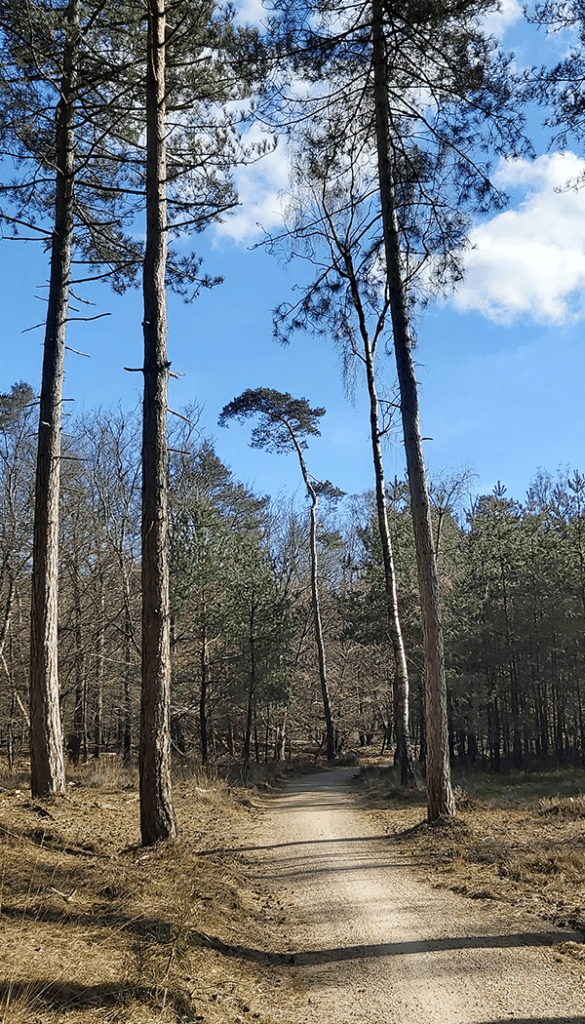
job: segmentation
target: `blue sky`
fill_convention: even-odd
[[[578,153],[545,153],[546,138],[538,132],[538,158],[497,167],[499,179],[512,195],[511,209],[475,226],[466,281],[455,296],[428,309],[417,326],[417,351],[423,430],[430,474],[471,468],[477,492],[490,491],[499,479],[520,500],[539,467],[555,472],[566,465],[585,470],[584,331],[585,301],[585,191],[558,194],[554,188],[585,168]],[[301,488],[295,459],[249,449],[250,425],[217,428],[221,407],[247,387],[266,386],[293,393],[327,409],[320,438],[310,442],[308,466],[317,478],[328,478],[350,494],[372,487],[366,399],[358,388],[353,405],[344,394],[337,354],[326,341],[296,336],[285,349],[272,340],[271,310],[289,297],[301,267],[281,265],[263,251],[249,248],[258,238],[258,221],[271,230],[279,227],[279,192],[286,187],[287,155],[282,146],[260,164],[238,173],[241,207],[236,214],[198,238],[208,272],[225,275],[225,283],[187,306],[171,296],[169,303],[169,353],[174,370],[185,375],[171,382],[169,405],[178,410],[194,400],[202,406],[201,429],[215,440],[217,453],[237,475],[259,492],[284,495]],[[96,312],[113,314],[93,323],[71,323],[68,344],[91,355],[90,360],[68,352],[66,394],[79,414],[98,406],[132,408],[140,398],[141,375],[124,372],[123,366],[140,366],[142,355],[140,292],[117,297],[103,286],[92,291]],[[42,289],[49,271],[46,256],[33,243],[0,242],[0,312],[4,338],[0,390],[5,392],[18,379],[40,384],[43,330],[22,333],[43,319]],[[516,0],[506,0],[496,28],[518,55],[519,64],[554,60],[569,43],[564,37],[549,38],[524,24]],[[404,474],[399,431],[386,451],[387,477]],[[388,363],[388,384],[393,384],[393,367]]]

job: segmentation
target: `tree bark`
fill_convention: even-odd
[[[142,479],[142,669],[140,759],[140,810],[142,843],[147,846],[176,835],[177,829],[172,802],[170,767],[170,623],[167,536],[168,532],[166,423],[169,367],[167,356],[166,286],[165,275],[168,249],[166,195],[165,19],[165,0],[148,0],[146,131],[147,164],[146,171],[146,199],[147,217],[143,285],[144,309],[144,375]]]
[[[438,584],[429,499],[420,428],[417,381],[414,366],[406,292],[403,275],[390,143],[386,53],[383,29],[383,8],[381,0],[372,0],[372,46],[377,154],[387,279],[390,299],[395,354],[401,400],[401,410],[416,552],[425,660],[425,680],[427,815],[429,821],[455,814],[455,803],[451,787],[448,739],[447,698],[442,629],[440,614]]]
[[[95,702],[93,722],[93,755],[97,760],[101,756],[103,744],[103,691],[104,669],[105,627],[105,581],[102,568],[101,570],[98,584],[99,588],[98,598],[99,620],[96,641],[95,688]]]
[[[392,547],[388,523],[386,491],[381,441],[380,410],[376,384],[375,365],[377,345],[381,335],[382,317],[378,320],[378,327],[371,338],[350,248],[338,245],[344,264],[358,320],[363,347],[363,354],[354,349],[355,354],[364,362],[370,409],[370,432],[376,487],[376,509],[383,561],[388,630],[393,649],[394,663],[393,693],[394,721],[396,737],[395,764],[399,766],[402,786],[412,784],[415,780],[412,762],[409,717],[409,678],[398,606],[396,580]]]
[[[256,666],[255,643],[255,607],[253,604],[250,612],[249,633],[248,644],[249,642],[250,664],[248,682],[248,695],[246,725],[243,750],[244,758],[244,766],[248,770],[251,756],[251,749],[252,731],[255,714],[256,688]]]
[[[317,502],[317,496],[313,486],[307,485],[311,499],[310,520],[311,585],[313,614],[314,620],[322,696],[326,729],[326,755],[329,762],[336,758],[336,746],[327,676],[325,649],[323,636],[317,574],[316,514]]]
[[[311,502],[309,539],[310,553],[312,608],[318,658],[320,681],[326,730],[326,754],[328,762],[336,759],[336,745],[328,683],[325,648],[323,636],[318,583],[317,522],[316,516],[318,501],[318,496],[309,476],[299,443],[293,431],[288,427],[297,453],[304,482]]]
[[[132,625],[130,611],[130,596],[127,590],[127,578],[125,578],[124,585],[124,664],[122,726],[123,752],[123,758],[126,765],[131,764],[132,754],[132,693],[131,688],[132,666]]]
[[[9,770],[12,771],[14,764],[14,722],[16,711],[16,689],[14,677],[14,673],[9,669],[4,652],[5,647],[9,632],[13,605],[16,591],[16,581],[12,572],[9,577],[9,588],[6,602],[3,625],[0,637],[0,662],[4,668],[10,687],[10,698],[9,715],[6,730],[6,750]]]
[[[371,345],[364,342],[367,380],[370,403],[370,428],[376,486],[376,506],[384,569],[386,601],[389,633],[393,649],[395,668],[393,689],[396,742],[395,763],[399,766],[402,785],[406,786],[414,782],[410,736],[409,711],[409,686],[408,671],[399,614],[393,554],[388,521],[385,478],[380,438],[379,415],[379,406],[374,372],[373,355]]]
[[[60,98],[56,114],[56,164],[55,219],[52,238],[49,295],[44,347],[37,455],[31,608],[30,731],[31,766],[31,790],[33,798],[48,798],[65,793],[65,775],[59,699],[58,660],[58,566],[61,429],[65,342],[69,296],[69,282],[73,232],[75,113],[77,80],[78,0],[70,0],[65,16],[66,36]]]
[[[204,767],[208,764],[209,754],[209,744],[207,706],[207,700],[209,685],[209,660],[207,630],[206,622],[204,621],[201,640],[200,657],[200,670],[201,674],[200,685],[199,716],[201,748],[201,762]],[[205,616],[205,607],[203,610]]]
[[[75,551],[72,568],[73,572],[73,603],[72,614],[74,626],[75,652],[74,656],[75,668],[75,703],[73,727],[73,735],[69,738],[68,748],[71,752],[73,762],[77,765],[81,759],[82,763],[87,763],[87,686],[86,663],[83,645],[82,615],[80,585],[80,578],[78,562],[78,552]],[[72,542],[76,543],[75,531]]]

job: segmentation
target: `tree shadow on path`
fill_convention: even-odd
[[[507,935],[455,936],[428,940],[335,947],[318,950],[289,951],[284,953],[257,949],[236,944],[226,944],[214,937],[205,936],[205,944],[227,955],[253,962],[260,962],[266,965],[289,966],[311,966],[353,960],[361,960],[394,956],[435,953],[459,949],[495,949],[551,946],[566,940],[568,936],[573,936],[574,932],[561,933],[528,932]],[[585,1018],[580,1017],[581,1024],[585,1023]]]

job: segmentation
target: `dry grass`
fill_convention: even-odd
[[[175,779],[174,796],[181,838],[148,850],[139,846],[137,774],[112,757],[70,773],[69,799],[49,804],[30,801],[27,771],[0,777],[0,940],[3,960],[0,981],[0,1024],[167,1024],[173,1022],[292,1024],[305,1018],[306,1000],[293,969],[282,970],[278,931],[284,913],[271,892],[253,879],[238,848],[248,845],[248,832],[260,813],[253,791],[231,786],[203,771],[183,767]],[[441,884],[475,898],[497,901],[585,931],[585,773],[458,779],[459,814],[455,822],[434,828],[424,824],[424,791],[403,792],[386,768],[374,768],[365,773],[364,783],[373,816],[379,817],[387,833]],[[585,945],[568,942],[565,953],[585,960]]]
[[[585,772],[572,770],[543,773],[518,773],[499,777],[480,775],[461,779],[455,789],[458,813],[454,820],[433,825],[425,823],[425,792],[405,793],[398,788],[392,770],[375,767],[363,769],[363,784],[372,813],[381,819],[385,829],[405,851],[432,873],[434,881],[473,898],[495,901],[585,933]],[[566,951],[580,959],[585,959],[585,944],[569,943]]]
[[[219,780],[184,770],[173,789],[181,838],[148,850],[139,846],[138,798],[135,775],[113,758],[72,772],[69,799],[49,803],[31,802],[26,774],[0,778],[0,932],[3,964],[0,985],[0,1023],[5,1024],[98,1024],[141,1024],[172,1021],[235,1024],[249,1020],[267,1024],[282,1020],[282,1007],[287,1005],[287,1021],[296,1021],[302,1001],[293,977],[279,973],[279,955],[272,948],[267,894],[251,882],[235,847],[241,846],[252,817],[258,813],[249,792],[230,788]]]

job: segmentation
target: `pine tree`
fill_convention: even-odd
[[[119,162],[108,154],[100,119],[116,117],[109,100],[102,99],[101,90],[108,91],[110,68],[99,45],[113,28],[101,5],[86,4],[79,0],[55,3],[32,3],[25,9],[13,2],[4,5],[0,25],[2,51],[0,141],[3,155],[14,159],[18,173],[16,179],[0,187],[0,193],[7,202],[0,216],[16,235],[25,227],[50,245],[50,270],[40,404],[35,501],[31,630],[31,787],[33,796],[45,797],[63,794],[65,785],[59,701],[57,646],[58,596],[58,556],[61,437],[65,345],[74,261],[92,265],[94,274],[105,273],[121,289],[132,274],[137,251],[124,236],[118,222]]]
[[[63,791],[56,651],[58,502],[59,498],[60,428],[66,323],[68,318],[72,260],[90,263],[93,276],[108,276],[119,291],[132,282],[143,263],[144,321],[144,578],[146,596],[144,616],[157,629],[144,632],[158,642],[144,651],[145,687],[157,685],[168,700],[168,609],[165,558],[166,391],[167,383],[165,289],[168,282],[187,298],[216,281],[200,273],[200,261],[193,253],[169,255],[169,238],[199,229],[237,202],[228,172],[235,161],[246,157],[237,129],[242,113],[228,113],[225,102],[245,98],[258,75],[256,34],[233,29],[233,14],[217,14],[212,3],[173,5],[171,23],[166,27],[164,5],[147,4],[146,33],[143,6],[132,2],[112,7],[75,0],[43,4],[39,1],[22,14],[19,4],[6,4],[0,23],[6,59],[3,64],[1,138],[5,152],[33,170],[2,190],[11,198],[3,217],[17,232],[22,225],[52,240],[51,276],[40,414],[32,640],[32,788],[37,796]],[[143,748],[143,762],[150,761],[143,795],[160,790],[158,803],[169,805],[168,784],[156,780],[156,772],[165,772],[167,742],[163,735],[168,712],[151,712],[147,694],[145,735],[162,728],[159,753],[152,757]],[[146,843],[173,831],[172,812],[161,807],[160,819],[142,823]],[[134,222],[142,210],[146,212],[146,246],[123,234],[121,224]],[[47,208],[56,210],[53,231],[35,222]]]
[[[142,583],[143,587],[140,776],[142,843],[148,845],[176,834],[170,780],[170,620],[167,539],[168,535],[167,456],[167,395],[170,366],[167,354],[166,281],[170,279],[181,292],[211,281],[198,281],[198,260],[169,257],[169,235],[180,233],[190,226],[200,229],[235,203],[235,197],[228,170],[237,159],[237,135],[233,123],[213,113],[218,103],[241,96],[256,72],[244,33],[238,47],[230,23],[214,18],[214,5],[206,4],[196,11],[186,1],[172,7],[168,25],[165,0],[149,0],[146,48],[146,150],[145,154],[146,240],[143,274],[144,397],[143,402],[142,497]],[[207,46],[215,49],[219,60],[212,62],[209,74],[201,70],[200,59]],[[205,133],[201,121],[207,114],[210,122]]]
[[[383,452],[384,439],[391,432],[396,402],[384,394],[380,365],[380,347],[383,343],[389,306],[380,269],[378,247],[371,234],[372,198],[359,171],[359,140],[344,139],[342,126],[345,115],[341,105],[335,114],[331,111],[326,126],[310,127],[303,136],[301,153],[297,155],[294,170],[294,196],[288,207],[292,250],[318,266],[314,278],[300,302],[293,306],[283,304],[276,315],[278,337],[288,340],[286,331],[302,328],[333,338],[342,353],[346,386],[352,388],[359,369],[364,373],[369,401],[369,423],[375,483],[377,523],[383,557],[386,628],[391,641],[394,665],[393,688],[396,743],[395,761],[399,765],[402,785],[412,784],[413,776],[409,723],[409,682],[406,654],[398,606],[393,552],[388,522],[388,509]]]
[[[330,165],[343,171],[355,197],[354,182],[358,182],[361,210],[370,205],[370,220],[362,219],[361,246],[368,236],[383,282],[392,326],[391,341],[396,359],[402,424],[416,546],[425,645],[428,819],[455,813],[449,775],[446,685],[436,563],[420,427],[411,320],[418,301],[458,280],[469,215],[502,203],[503,198],[491,184],[485,153],[490,149],[516,155],[523,147],[508,66],[478,27],[477,17],[487,8],[483,2],[403,4],[399,9],[377,0],[345,8],[328,2],[314,6],[301,2],[279,6],[281,37],[291,53],[290,66],[312,83],[328,83],[287,107],[287,123],[293,136],[324,136],[339,158]],[[337,243],[325,266],[343,281],[346,276]],[[309,133],[297,127],[311,118]],[[347,218],[351,220],[355,207],[347,202]]]
[[[277,452],[294,451],[298,458],[302,476],[310,502],[310,536],[311,586],[313,618],[319,665],[319,672],[326,730],[326,749],[328,761],[334,760],[336,755],[335,734],[327,674],[326,656],[321,617],[318,574],[317,529],[317,509],[320,493],[333,497],[341,497],[341,492],[332,487],[329,481],[322,483],[315,480],[308,472],[303,452],[307,446],[306,436],[319,436],[317,422],[325,413],[324,408],[311,408],[306,399],[293,399],[292,395],[265,388],[246,391],[225,406],[219,418],[220,425],[225,426],[229,419],[235,418],[241,422],[248,417],[259,417],[259,422],[253,429],[251,446]]]

